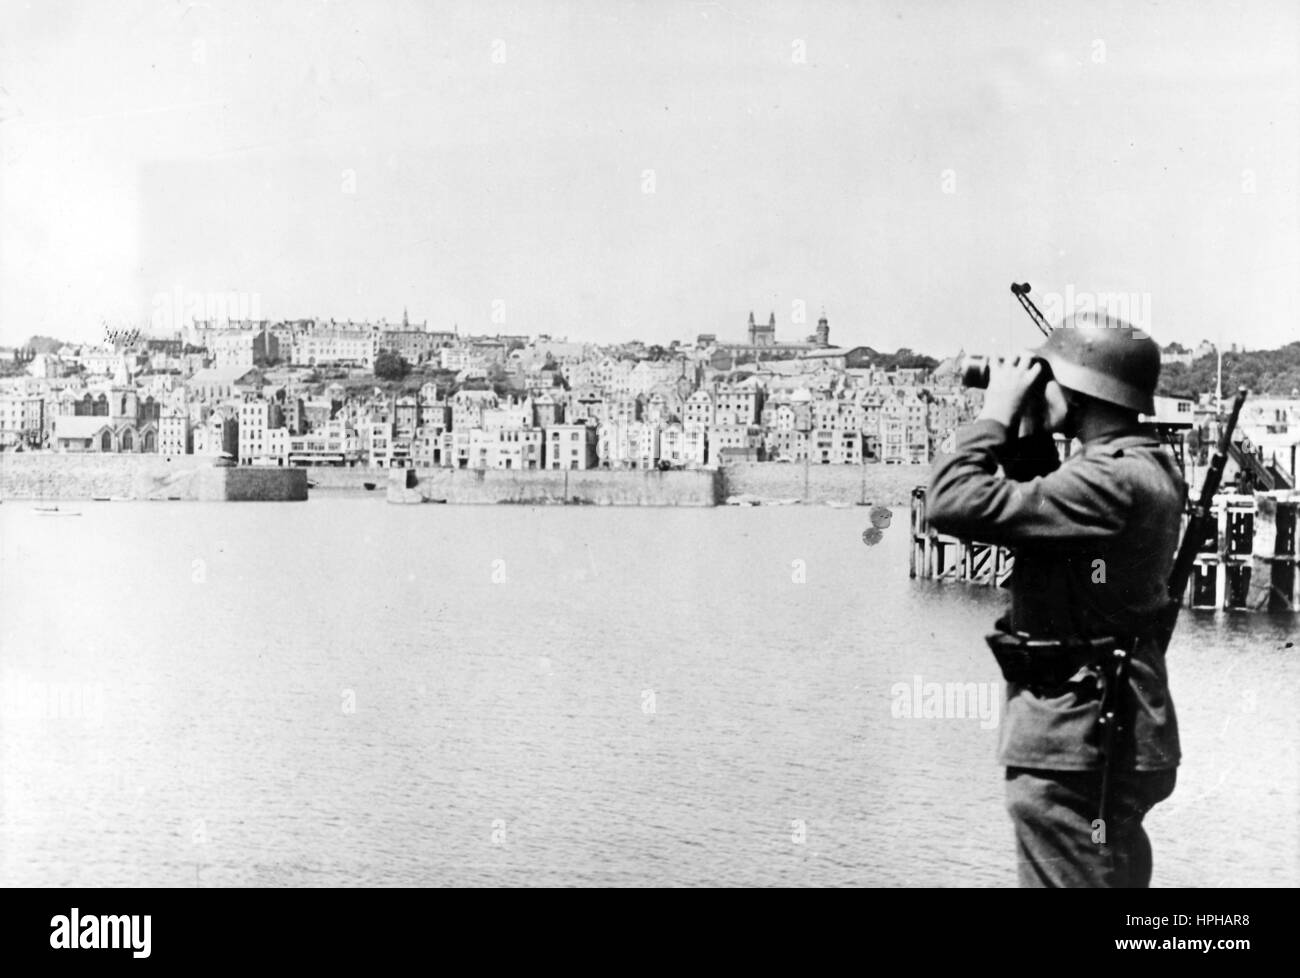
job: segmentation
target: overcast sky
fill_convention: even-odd
[[[776,315],[781,340],[806,336],[824,306],[835,342],[943,353],[1031,344],[1038,337],[1007,291],[1012,280],[1029,280],[1039,294],[1131,293],[1157,341],[1223,340],[1260,348],[1300,338],[1297,210],[1300,20],[1294,0],[1243,3],[859,2],[378,2],[5,2],[0,32],[0,344],[39,333],[86,341],[101,336],[101,323],[146,325],[181,296],[238,292],[265,317],[410,318],[470,332],[542,333],[604,341],[742,336],[749,311]]]

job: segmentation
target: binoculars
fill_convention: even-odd
[[[959,375],[962,386],[967,388],[984,389],[988,387],[991,361],[1001,363],[1005,358],[999,357],[994,359],[981,355],[968,355],[959,363]],[[1047,361],[1040,357],[1036,357],[1030,362],[1040,364],[1043,369],[1039,377],[1039,385],[1044,384],[1051,376],[1051,368]]]

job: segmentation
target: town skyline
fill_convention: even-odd
[[[260,295],[270,320],[327,310],[338,319],[377,320],[399,295],[419,318],[476,332],[586,334],[597,344],[635,336],[648,344],[725,328],[740,296],[787,327],[794,302],[829,310],[845,345],[942,349],[955,337],[993,354],[1025,342],[1008,283],[1150,297],[1152,335],[1161,343],[1234,342],[1262,348],[1294,333],[1298,291],[1294,38],[1300,26],[1293,4],[1256,4],[1232,18],[1168,17],[1153,7],[1092,10],[1051,2],[1014,14],[990,0],[948,11],[943,22],[883,3],[629,4],[616,16],[585,2],[532,13],[505,4],[447,5],[242,3],[174,8],[142,2],[106,9],[7,8],[0,46],[0,345],[43,333],[82,343],[98,338],[101,321],[146,321],[155,296],[175,288]]]

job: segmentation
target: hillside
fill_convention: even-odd
[[[1244,386],[1257,395],[1300,396],[1300,342],[1293,342],[1277,349],[1223,354],[1223,388],[1225,392]],[[1162,367],[1158,393],[1166,396],[1193,397],[1200,393],[1211,392],[1216,389],[1217,357],[1211,353],[1194,361],[1191,365],[1167,364]]]

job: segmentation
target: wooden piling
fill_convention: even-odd
[[[1197,556],[1183,601],[1191,608],[1212,610],[1300,612],[1300,492],[1290,490],[1246,495],[1222,494],[1214,499],[1214,533],[1208,537]],[[1014,554],[1009,549],[977,541],[965,541],[935,532],[928,524],[924,486],[915,488],[912,495],[910,577],[1002,587],[1014,568]]]

